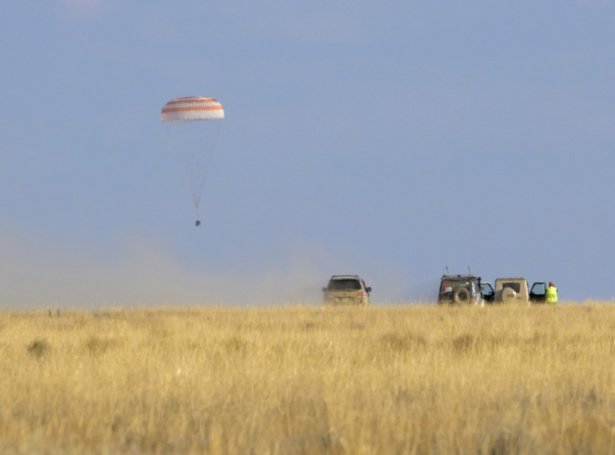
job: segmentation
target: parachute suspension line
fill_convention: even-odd
[[[195,226],[198,227],[201,225],[199,209],[198,204],[196,207],[196,217]]]

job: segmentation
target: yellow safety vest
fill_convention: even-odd
[[[546,290],[546,303],[554,303],[552,304],[558,303],[558,292],[556,287],[554,286],[548,286]]]

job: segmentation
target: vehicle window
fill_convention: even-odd
[[[328,287],[329,290],[337,291],[350,290],[361,290],[361,285],[359,280],[353,279],[338,279],[334,280],[330,280]]]
[[[502,287],[503,289],[508,288],[512,289],[516,292],[519,293],[520,291],[520,283],[510,282],[505,282],[507,283],[503,283]]]
[[[532,287],[531,292],[535,295],[545,295],[546,293],[546,283],[539,282],[541,283],[534,283]]]
[[[469,290],[473,292],[476,290],[476,284],[474,281],[453,280],[449,281],[441,281],[440,293],[446,293],[453,292],[453,289],[464,287]]]
[[[494,294],[494,291],[491,285],[487,283],[483,283],[485,284],[481,284],[481,291],[484,296],[490,296]]]
[[[452,283],[448,281],[442,281],[441,284],[440,293],[452,293],[453,289],[452,287]]]

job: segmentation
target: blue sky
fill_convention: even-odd
[[[614,295],[615,180],[615,2],[607,0],[518,2],[378,1],[247,2],[72,0],[42,2],[35,8],[26,2],[6,0],[0,8],[0,37],[3,65],[0,80],[0,307],[72,306],[222,302],[318,301],[320,288],[333,273],[359,273],[373,286],[375,303],[431,299],[446,265],[454,273],[473,272],[491,281],[497,276],[524,275],[531,281],[555,280],[563,300],[611,299]],[[191,198],[158,116],[162,105],[171,98],[189,95],[214,96],[225,105],[226,116],[209,170],[201,208],[202,227],[195,228]]]

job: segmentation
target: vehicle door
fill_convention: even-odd
[[[546,303],[546,294],[547,282],[534,282],[531,287],[529,296],[532,303]]]
[[[484,301],[488,303],[493,303],[495,299],[495,291],[491,284],[489,283],[481,283],[480,286],[480,290]]]

